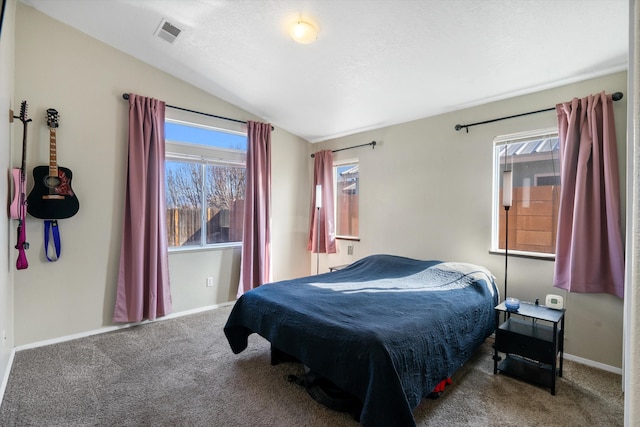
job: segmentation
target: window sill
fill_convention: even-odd
[[[355,236],[335,236],[335,240],[355,241],[360,241],[360,238]]]
[[[542,260],[549,261],[555,261],[555,254],[549,254],[530,252],[510,250],[508,252],[508,256]],[[505,250],[499,249],[500,250],[494,249],[490,249],[489,253],[493,255],[498,255],[505,256]]]
[[[239,248],[243,247],[241,242],[234,242],[232,243],[220,244],[214,245],[202,246],[180,247],[173,247],[168,249],[169,255],[174,254],[194,252],[207,251],[221,250]]]

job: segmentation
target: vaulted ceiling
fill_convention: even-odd
[[[626,69],[628,45],[628,0],[21,0],[40,11],[126,53],[167,72],[311,142],[316,142],[546,89]],[[320,31],[312,44],[300,45],[289,37],[288,28],[299,19],[311,21]],[[154,35],[163,19],[183,30],[172,44]]]

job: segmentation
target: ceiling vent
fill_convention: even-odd
[[[170,43],[173,43],[183,30],[169,22],[164,19],[163,18],[160,24],[154,35]]]

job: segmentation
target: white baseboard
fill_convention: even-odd
[[[15,354],[15,347],[11,352],[9,358],[0,387],[0,402],[2,402],[8,381],[12,366]]]
[[[623,373],[622,368],[619,368],[598,362],[572,355],[564,353],[563,355],[564,359],[568,360],[588,366],[603,370],[609,372],[620,375],[624,374]]]
[[[95,335],[114,331],[135,326],[147,324],[194,314],[219,308],[235,304],[235,301],[220,304],[216,304],[195,309],[183,311],[158,318],[152,321],[147,320],[140,322],[130,323],[119,325],[110,326],[98,329],[51,339],[36,342],[18,346],[14,348],[15,352],[64,342]]]

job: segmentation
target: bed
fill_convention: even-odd
[[[471,264],[420,260],[383,254],[366,257],[339,271],[263,285],[244,294],[236,302],[223,330],[235,355],[247,348],[249,335],[256,333],[268,340],[274,348],[297,359],[309,369],[328,379],[343,390],[356,396],[363,402],[359,421],[365,426],[415,426],[413,411],[424,397],[428,396],[440,382],[448,378],[469,359],[495,328],[495,307],[500,301],[494,278],[485,268]]]

